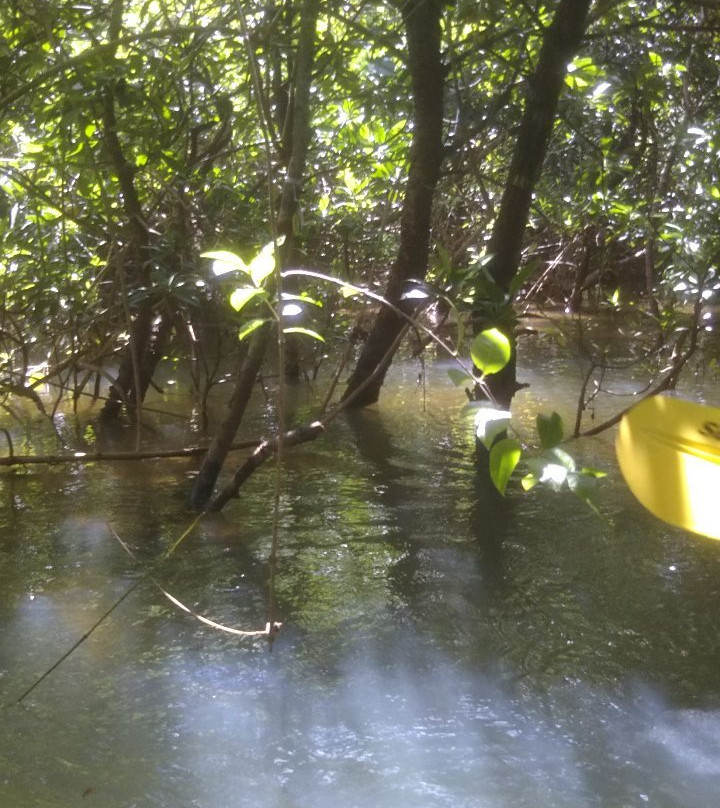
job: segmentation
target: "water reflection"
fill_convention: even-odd
[[[285,626],[273,646],[216,633],[177,613],[147,580],[22,703],[3,709],[0,742],[0,804],[21,808],[91,805],[157,807],[291,806],[545,808],[708,808],[720,787],[720,564],[718,546],[661,526],[638,507],[616,478],[604,488],[601,519],[573,500],[538,491],[530,497],[517,493],[500,502],[476,479],[470,427],[455,394],[433,394],[423,415],[412,371],[398,369],[382,407],[335,422],[330,435],[289,455],[283,499],[277,597]],[[174,492],[187,468],[167,463],[105,467],[70,474],[56,469],[2,481],[0,520],[0,697],[10,704],[82,636],[189,522]],[[225,513],[208,519],[158,573],[165,587],[195,610],[237,628],[260,628],[266,620],[270,516],[268,475],[257,474]],[[583,448],[598,466],[612,462],[610,445],[592,441]],[[130,559],[111,535],[108,523],[130,544],[139,559]]]

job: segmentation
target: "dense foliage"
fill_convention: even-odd
[[[284,235],[284,267],[299,265],[381,294],[399,245],[409,167],[417,159],[418,65],[412,65],[413,21],[427,5],[440,21],[444,90],[441,169],[434,195],[428,271],[417,269],[437,318],[451,305],[482,313],[482,327],[511,325],[519,312],[551,306],[574,313],[605,307],[621,313],[628,326],[629,353],[659,369],[682,348],[670,385],[701,338],[705,305],[717,301],[720,197],[717,108],[720,102],[720,12],[713,3],[633,0],[600,0],[592,5],[580,49],[568,66],[542,174],[535,187],[518,271],[513,284],[497,284],[487,269],[493,226],[505,190],[517,181],[510,170],[524,113],[531,105],[544,41],[561,3],[398,0],[357,2],[178,0],[53,2],[10,0],[0,10],[0,118],[5,136],[0,144],[0,393],[7,408],[17,395],[35,400],[39,384],[52,383],[61,394],[100,393],[113,381],[111,416],[140,404],[156,367],[163,359],[187,359],[199,403],[218,377],[217,355],[243,348],[236,335],[256,319],[262,296],[273,307],[271,287],[238,304],[238,286],[214,275],[208,255],[229,250],[248,263],[264,245]],[[366,334],[375,299],[343,296],[340,286],[305,276],[290,283],[298,341],[287,346],[304,373]],[[608,368],[603,348],[581,328],[589,361],[586,388],[598,392],[596,370]],[[308,69],[309,87],[299,84]]]

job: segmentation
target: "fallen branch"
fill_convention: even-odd
[[[240,487],[266,460],[275,455],[281,442],[283,448],[314,440],[324,431],[324,424],[316,421],[306,426],[301,426],[270,439],[263,440],[234,474],[232,479],[211,501],[206,508],[206,512],[218,512],[231,498],[236,497]]]
[[[193,611],[167,591],[149,571],[143,577],[147,577],[166,598],[174,605],[200,622],[213,628],[236,636],[249,637],[265,636],[271,638],[280,630],[281,624],[277,622],[267,622],[264,629],[254,630],[245,630],[237,629],[216,622]],[[137,556],[110,525],[107,525],[111,533],[125,551],[133,560],[138,561]],[[188,530],[181,538],[188,534]],[[171,552],[177,544],[171,548]]]
[[[324,430],[327,424],[348,408],[354,399],[362,393],[366,386],[372,383],[383,370],[385,360],[393,355],[399,346],[409,326],[402,329],[388,349],[385,356],[372,373],[349,395],[326,413],[322,421],[317,420],[308,425],[299,427],[261,442],[252,454],[236,472],[231,480],[206,506],[205,512],[219,512],[230,499],[237,497],[241,486],[265,461],[276,454],[279,446],[285,447],[315,440]]]
[[[85,463],[109,461],[138,461],[150,459],[177,458],[201,456],[208,451],[208,447],[189,447],[184,449],[143,451],[137,452],[77,452],[65,455],[19,455],[11,454],[6,457],[0,457],[0,466],[31,465],[46,464],[50,465],[66,463]],[[234,450],[251,449],[257,447],[260,441],[254,440],[234,443],[229,449]]]

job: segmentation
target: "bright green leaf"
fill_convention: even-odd
[[[201,257],[208,258],[213,260],[213,273],[217,276],[221,276],[230,272],[241,271],[245,273],[249,272],[248,268],[244,261],[238,256],[231,252],[222,250],[202,253]]]
[[[230,297],[230,304],[234,310],[238,312],[253,298],[266,293],[262,289],[255,287],[239,287],[234,290]]]
[[[253,319],[239,332],[238,337],[239,340],[243,340],[268,321],[265,319]]]
[[[268,242],[253,259],[248,266],[248,270],[253,281],[257,286],[261,286],[263,281],[273,273],[275,269],[275,244],[272,242]]]
[[[471,344],[470,351],[472,359],[477,368],[485,375],[496,373],[506,367],[511,355],[511,347],[508,338],[495,327],[484,331],[477,335]]]
[[[509,438],[505,438],[495,443],[490,451],[489,462],[489,469],[491,478],[495,486],[500,493],[504,494],[509,480],[520,459],[522,452],[522,448],[518,441]]]
[[[301,327],[288,327],[283,329],[284,334],[289,334],[293,333],[306,335],[321,342],[325,342],[325,340],[320,334],[313,330]]]
[[[594,477],[599,479],[607,476],[607,472],[594,468],[582,467],[580,471],[581,474]]]

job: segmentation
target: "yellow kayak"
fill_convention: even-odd
[[[720,539],[720,409],[658,394],[641,402],[623,415],[616,440],[616,452],[622,473],[631,491],[645,508],[665,522],[713,539]]]

